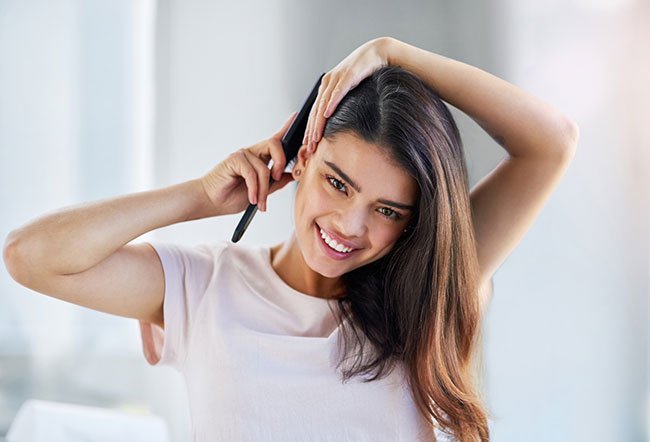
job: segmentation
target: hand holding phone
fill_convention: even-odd
[[[208,201],[212,208],[204,212],[216,215],[223,215],[240,213],[249,204],[265,203],[267,196],[283,187],[294,179],[290,173],[282,174],[279,181],[269,180],[269,174],[282,172],[286,163],[281,141],[289,126],[295,119],[295,111],[279,131],[269,138],[261,141],[249,147],[240,149],[232,153],[225,159],[204,175],[200,179]],[[268,163],[272,158],[274,162],[273,169],[269,172]]]
[[[301,147],[310,111],[316,99],[321,81],[325,73],[320,76],[295,119],[282,138],[281,143],[286,161],[285,166],[290,165],[292,168],[298,152]],[[258,205],[251,200],[251,204],[249,205],[237,226],[231,240],[235,242],[240,240],[257,210]],[[272,175],[269,181],[269,187],[272,187],[275,181]],[[286,184],[280,182],[281,188]]]

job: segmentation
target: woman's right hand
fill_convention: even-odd
[[[280,189],[293,180],[292,174],[282,172],[286,166],[286,160],[282,146],[281,141],[298,112],[294,112],[284,124],[280,130],[270,137],[246,148],[242,148],[232,153],[224,160],[200,178],[202,185],[215,212],[221,215],[233,214],[241,212],[247,208],[249,204],[258,204],[260,211],[266,211],[266,201],[268,195]],[[272,158],[274,166],[269,170],[268,163]],[[274,181],[269,190],[269,182],[272,174]]]

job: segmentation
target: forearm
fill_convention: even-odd
[[[106,258],[122,246],[149,231],[180,222],[217,215],[206,211],[208,207],[207,197],[199,180],[192,180],[160,189],[129,194],[117,197],[64,208],[38,218],[11,232],[6,241],[5,247],[18,257],[21,265],[38,266],[39,270],[56,274],[68,274],[81,272],[92,267]]]
[[[388,37],[385,44],[386,55],[389,65],[397,65],[415,74],[433,88],[444,100],[467,114],[475,121],[513,157],[534,156],[562,155],[574,148],[578,135],[578,128],[571,120],[548,103],[501,79],[476,67],[430,52],[393,38]]]

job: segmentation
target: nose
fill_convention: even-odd
[[[340,221],[336,226],[338,233],[347,238],[353,239],[356,238],[361,238],[365,235],[367,228],[368,216],[367,209],[361,204],[355,206],[350,204],[340,216]]]

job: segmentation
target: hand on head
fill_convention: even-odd
[[[386,49],[386,38],[381,37],[369,41],[357,48],[330,71],[323,76],[316,99],[310,113],[303,141],[308,147],[308,152],[314,152],[321,138],[326,119],[330,117],[347,92],[357,86],[361,81],[369,76],[375,71],[389,64]]]

